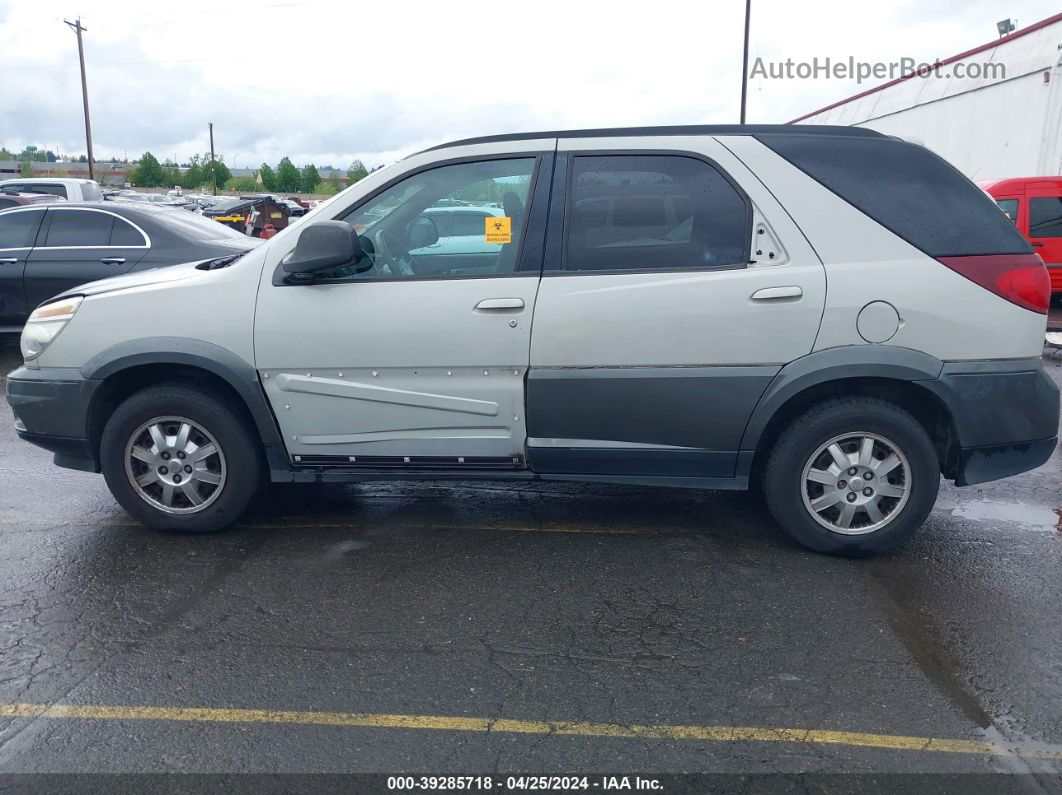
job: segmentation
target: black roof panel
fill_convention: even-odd
[[[778,134],[790,135],[799,134],[830,136],[887,137],[881,133],[867,128],[826,125],[796,125],[778,124],[774,125],[686,125],[590,129],[513,133],[464,139],[438,145],[422,151],[432,151],[456,146],[546,138],[575,138],[694,135],[754,135],[758,136]]]

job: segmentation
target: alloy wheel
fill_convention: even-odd
[[[911,491],[911,472],[907,458],[897,445],[883,436],[866,432],[855,432],[834,437],[821,445],[807,461],[803,470],[801,486],[804,505],[816,522],[833,532],[845,535],[862,535],[879,530],[897,516],[909,499]]]
[[[220,496],[226,481],[227,465],[223,451],[211,433],[201,425],[183,417],[167,416],[152,419],[143,424],[132,434],[126,447],[125,467],[130,483],[141,498],[157,509],[170,514],[191,514],[204,510]]]

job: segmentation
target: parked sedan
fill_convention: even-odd
[[[65,203],[23,206],[0,211],[0,332],[19,331],[30,312],[45,299],[81,284],[117,275],[198,260],[207,260],[241,254],[261,242],[192,213],[176,213],[166,206],[115,202]]]
[[[46,193],[14,192],[4,190],[0,192],[0,209],[5,209],[13,207],[60,201],[64,201],[61,197],[51,194]]]

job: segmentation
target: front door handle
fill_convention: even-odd
[[[126,260],[122,257],[106,257],[99,260],[103,263],[108,264],[124,264]]]
[[[497,311],[523,309],[525,305],[521,298],[494,298],[492,299],[484,299],[477,303],[474,308],[481,311]]]
[[[764,301],[784,299],[799,298],[802,296],[802,288],[798,286],[779,286],[777,287],[763,288],[754,292],[751,296],[752,301]]]
[[[11,257],[7,257],[3,258],[0,258],[0,264],[17,264],[19,258]]]
[[[1040,248],[1044,247],[1044,243],[1040,241],[1033,241],[1029,244],[1034,247]]]

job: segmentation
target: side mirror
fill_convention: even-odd
[[[320,221],[306,227],[301,233],[294,249],[283,261],[283,270],[290,274],[309,275],[338,266],[355,264],[366,257],[358,236],[351,224],[341,221]]]
[[[428,216],[420,215],[410,223],[407,231],[408,249],[414,250],[433,245],[439,240],[439,230],[434,221]]]

